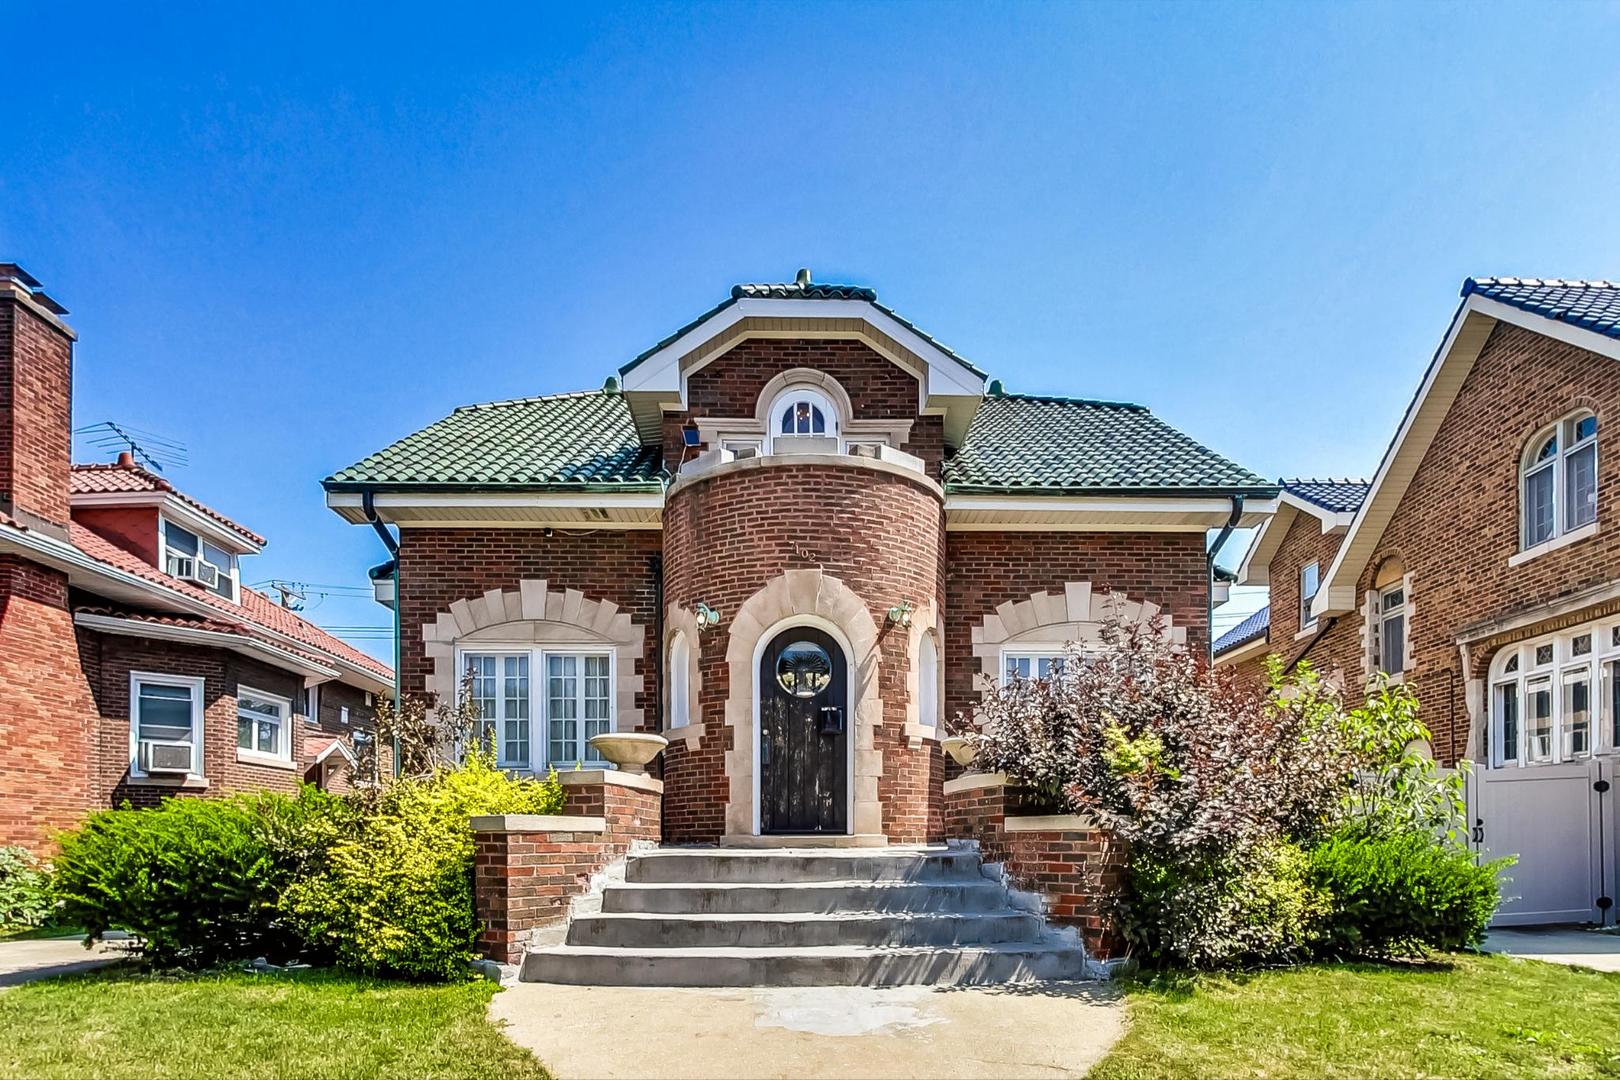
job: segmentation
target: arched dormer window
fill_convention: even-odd
[[[830,438],[835,440],[839,437],[840,417],[828,398],[819,391],[805,387],[792,387],[780,394],[772,405],[770,411],[770,433],[773,440],[783,437],[798,438]]]
[[[1521,548],[1534,548],[1596,521],[1597,505],[1597,418],[1589,412],[1577,413],[1538,433],[1527,445],[1521,464]]]

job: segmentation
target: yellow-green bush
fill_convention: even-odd
[[[510,777],[473,753],[464,765],[417,779],[402,779],[387,785],[374,812],[359,820],[353,830],[337,840],[282,893],[279,908],[313,953],[362,972],[428,979],[463,977],[473,953],[479,926],[473,912],[473,839],[468,818],[482,814],[556,814],[562,809],[563,791],[554,774],[543,780]]]

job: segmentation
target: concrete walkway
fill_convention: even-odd
[[[1582,929],[1499,929],[1488,934],[1483,950],[1524,958],[1590,968],[1607,972],[1620,972],[1620,934]]]
[[[116,962],[126,956],[122,950],[102,942],[92,950],[84,949],[81,938],[12,941],[0,942],[0,990],[38,979],[90,970]]]
[[[530,1049],[561,1080],[589,1078],[736,1078],[1079,1077],[1102,1057],[1122,1032],[1122,1008],[1116,990],[1104,983],[1057,983],[978,987],[683,989],[599,987],[518,982],[494,997],[490,1015],[512,1040]]]

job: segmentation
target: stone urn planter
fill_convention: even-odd
[[[969,739],[961,736],[950,736],[941,740],[942,749],[959,765],[965,767],[970,766],[977,756],[977,749]]]
[[[647,764],[668,745],[668,740],[658,734],[629,732],[612,732],[593,736],[588,742],[606,759],[625,772],[636,774],[644,773]]]

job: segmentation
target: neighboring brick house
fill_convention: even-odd
[[[1269,585],[1268,605],[1229,629],[1215,641],[1213,652],[1218,665],[1232,665],[1254,682],[1264,682],[1265,658],[1275,652],[1289,670],[1302,658],[1318,665],[1330,657],[1332,642],[1324,642],[1338,627],[1318,619],[1308,611],[1322,577],[1370,486],[1365,480],[1284,480],[1276,513],[1261,526],[1236,576],[1245,585]],[[1325,673],[1342,682],[1344,672],[1336,668]],[[1354,633],[1347,625],[1336,633]]]
[[[792,284],[736,286],[731,297],[628,363],[600,390],[471,405],[328,478],[328,504],[350,522],[399,527],[395,565],[378,573],[378,590],[399,605],[402,692],[453,695],[466,672],[502,762],[529,771],[596,760],[589,739],[610,729],[660,732],[670,740],[661,760],[663,837],[674,842],[744,841],[763,835],[840,835],[860,843],[933,841],[944,836],[942,725],[1002,678],[1042,675],[1068,642],[1094,643],[1105,615],[1164,618],[1165,633],[1190,648],[1207,651],[1212,568],[1205,541],[1210,530],[1258,524],[1272,509],[1278,487],[1214,454],[1136,405],[1012,393],[884,306],[870,288],[812,283],[806,271]]]
[[[1317,628],[1309,636],[1311,663],[1358,689],[1378,670],[1414,688],[1441,762],[1477,762],[1470,780],[1470,829],[1480,850],[1519,856],[1503,921],[1612,921],[1619,853],[1613,781],[1620,744],[1620,459],[1605,448],[1620,402],[1620,283],[1500,278],[1467,280],[1450,326],[1366,494],[1347,522],[1348,503],[1312,512],[1327,535],[1303,511],[1285,527],[1283,511],[1264,528],[1241,573],[1246,582],[1272,584],[1267,648],[1289,658],[1297,643],[1298,577],[1307,560],[1321,564],[1319,586],[1308,610]],[[1254,643],[1238,643],[1236,628],[1221,645],[1220,663],[1253,663]],[[1308,509],[1308,496],[1292,503],[1289,483],[1281,506]]]
[[[215,795],[262,788],[291,789],[300,781],[343,783],[347,736],[372,726],[374,695],[392,692],[392,670],[242,585],[238,560],[261,551],[265,539],[210,509],[123,454],[116,463],[73,466],[70,459],[73,332],[61,318],[67,313],[15,264],[0,264],[0,744],[7,754],[0,775],[0,844],[47,845],[53,832],[73,825],[91,810],[129,802],[144,806],[171,794]]]

